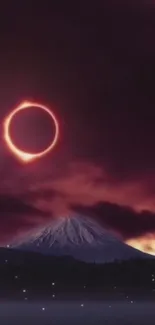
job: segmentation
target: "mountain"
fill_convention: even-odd
[[[78,216],[62,217],[52,221],[50,224],[43,228],[38,229],[24,238],[16,240],[10,247],[20,250],[43,253],[44,255],[61,256],[71,256],[76,259],[88,262],[93,262],[100,263],[111,262],[117,259],[120,260],[124,260],[132,258],[144,258],[149,256],[123,243],[113,236],[107,231],[103,229],[100,225],[90,219],[89,218],[77,215]]]

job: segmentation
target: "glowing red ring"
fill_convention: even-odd
[[[17,158],[24,162],[29,162],[34,160],[35,159],[40,158],[48,153],[53,149],[57,142],[59,134],[59,127],[58,122],[54,114],[46,106],[33,102],[23,102],[18,106],[8,115],[4,121],[4,138],[10,150],[11,150],[13,154],[15,154]],[[15,144],[13,142],[11,138],[10,133],[9,131],[11,122],[13,118],[20,110],[25,109],[30,107],[37,107],[42,109],[49,114],[52,119],[53,119],[55,127],[55,134],[54,138],[52,142],[45,150],[35,154],[26,152],[17,148]]]

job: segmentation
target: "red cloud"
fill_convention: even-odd
[[[92,206],[102,201],[130,207],[136,211],[149,210],[154,212],[155,210],[154,196],[151,192],[151,185],[150,180],[146,179],[142,180],[135,180],[121,181],[117,180],[100,168],[92,164],[86,163],[75,163],[70,165],[70,166],[64,175],[52,181],[51,179],[45,181],[39,182],[35,185],[31,187],[31,193],[30,197],[34,195],[34,193],[42,193],[42,199],[40,195],[36,195],[35,202],[40,207],[44,205],[45,210],[50,210],[55,213],[57,213],[57,207],[60,212],[62,205],[62,210],[69,210],[70,205],[75,204],[81,204],[87,206]],[[56,193],[50,202],[48,192],[52,191]],[[46,192],[47,198],[45,198],[44,191]]]

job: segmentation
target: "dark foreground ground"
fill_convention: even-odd
[[[154,325],[155,323],[155,302],[145,301],[141,302],[135,301],[132,302],[129,300],[125,302],[93,301],[81,301],[56,301],[48,302],[50,301],[30,302],[27,301],[23,302],[1,302],[0,307],[0,325],[29,325],[33,324],[42,325],[102,325],[104,324],[109,325],[129,325],[133,324],[140,325],[147,325],[145,324]]]
[[[40,254],[22,252],[9,249],[0,249],[0,325],[61,325],[138,325],[155,325],[155,259],[144,259],[124,261],[114,261],[113,263],[101,264],[92,263],[92,264],[77,261],[70,257],[47,257]]]

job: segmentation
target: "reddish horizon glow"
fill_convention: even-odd
[[[31,102],[25,101],[19,105],[5,118],[4,123],[4,138],[8,147],[13,154],[21,161],[25,163],[31,162],[46,155],[48,153],[54,148],[58,140],[59,134],[59,127],[57,119],[52,111],[44,105],[35,102]],[[11,138],[10,131],[10,126],[13,118],[17,113],[23,109],[29,108],[31,107],[38,107],[38,108],[43,110],[49,114],[53,121],[55,126],[55,134],[54,138],[49,146],[43,151],[36,153],[37,154],[27,152],[23,150],[20,150],[13,142]]]
[[[137,249],[145,253],[150,254],[154,256],[155,256],[155,235],[150,233],[151,234],[145,234],[141,236],[134,238],[129,239],[125,241],[125,243],[132,247]]]

